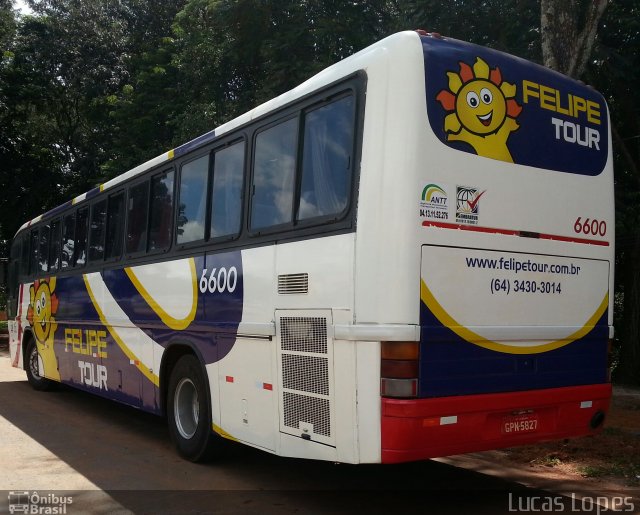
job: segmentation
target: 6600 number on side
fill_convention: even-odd
[[[199,288],[201,293],[220,293],[227,292],[231,293],[235,291],[237,285],[238,273],[236,267],[233,266],[227,269],[226,267],[217,268],[213,268],[207,276],[208,271],[207,267],[203,269],[201,277],[199,281]]]

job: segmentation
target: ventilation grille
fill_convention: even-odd
[[[287,274],[278,276],[278,294],[308,294],[308,273],[300,273],[298,274]]]
[[[283,386],[288,389],[324,395],[329,395],[328,363],[326,358],[318,357],[283,354],[282,358]]]
[[[281,317],[281,347],[283,351],[304,352],[320,354],[327,354],[327,334],[326,319],[319,317]]]
[[[331,437],[330,426],[330,404],[328,399],[302,395],[284,391],[284,425],[298,430],[300,421],[313,425],[313,433],[327,437]]]
[[[327,317],[294,317],[282,316],[280,320],[280,347],[282,380],[283,424],[294,434],[300,434],[301,425],[312,425],[314,434],[320,437],[331,438],[331,396],[330,362],[328,352],[327,327]]]

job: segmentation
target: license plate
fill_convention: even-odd
[[[529,413],[531,414],[516,415],[504,417],[502,423],[502,434],[515,434],[533,432],[538,430],[539,423],[537,414],[533,413]]]

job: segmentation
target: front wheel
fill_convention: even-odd
[[[54,387],[55,383],[40,375],[40,370],[42,370],[42,359],[39,354],[36,343],[32,337],[28,341],[25,354],[26,360],[26,366],[25,366],[28,382],[35,390],[44,391],[50,390]]]
[[[203,371],[199,361],[193,355],[185,355],[178,360],[170,376],[167,404],[167,412],[170,436],[179,454],[186,459],[195,462],[204,461],[211,458],[219,444],[219,437],[212,432],[211,425],[211,414]]]

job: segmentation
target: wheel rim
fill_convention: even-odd
[[[41,379],[40,373],[40,363],[41,359],[35,345],[33,345],[29,358],[29,366],[31,374],[37,380]]]
[[[196,432],[198,426],[199,416],[199,407],[198,392],[194,383],[189,377],[181,379],[176,388],[174,403],[174,417],[178,431],[183,438],[188,439],[192,438]]]

